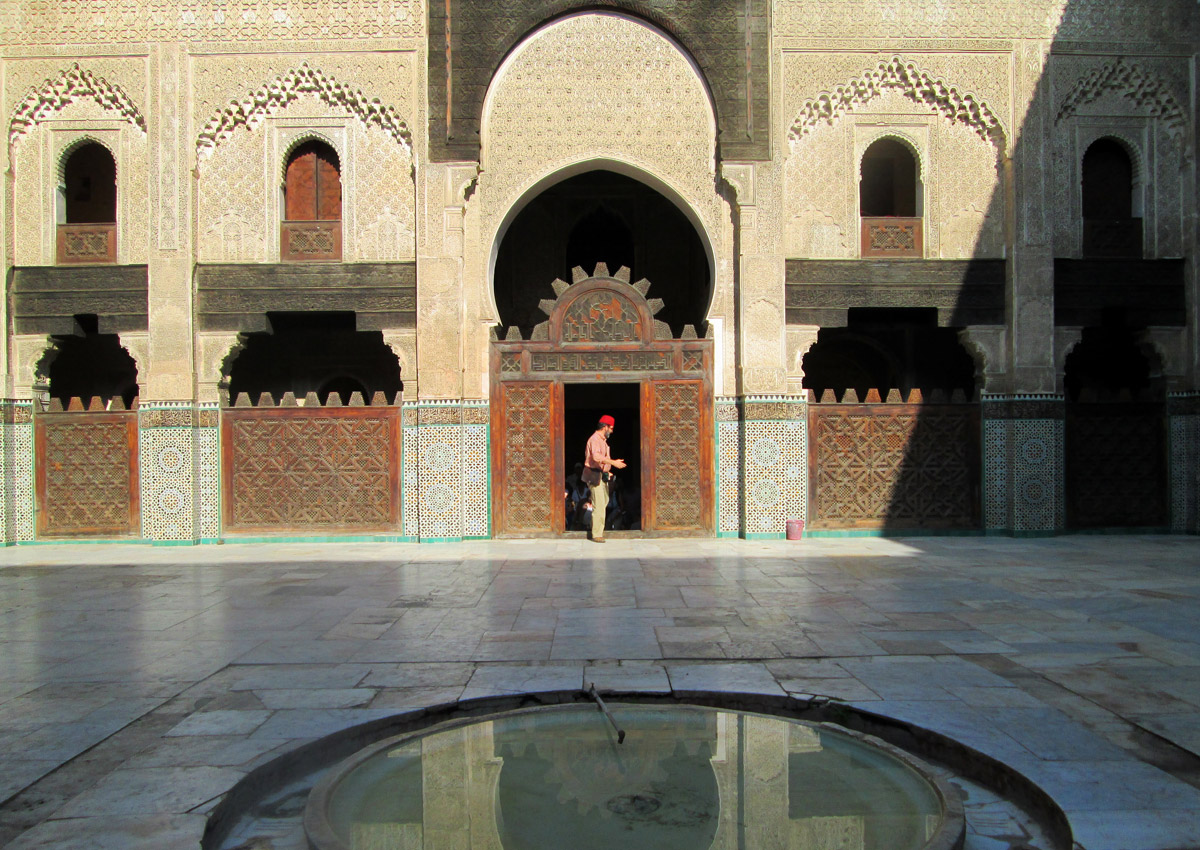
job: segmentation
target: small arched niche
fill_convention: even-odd
[[[117,188],[115,159],[105,145],[87,139],[69,151],[63,160],[57,196],[56,213],[58,227],[57,242],[57,262],[61,264],[111,263],[116,261]]]
[[[310,139],[291,149],[286,162],[283,194],[284,218],[281,231],[281,259],[292,261],[328,261],[341,259],[341,232],[342,192],[340,159],[332,147],[323,141]]]
[[[1104,137],[1093,142],[1084,153],[1081,166],[1081,202],[1083,222],[1083,256],[1088,257],[1141,257],[1143,236],[1141,213],[1135,188],[1136,175],[1133,160],[1124,143],[1112,137]]]
[[[894,138],[886,137],[877,140],[868,147],[862,158],[859,191],[859,205],[862,222],[862,256],[917,257],[923,256],[923,239],[922,226],[923,202],[917,157],[908,145]]]
[[[912,217],[920,214],[920,198],[917,160],[908,146],[894,138],[882,138],[870,145],[864,154],[861,167],[860,196],[860,210],[862,216],[891,216]]]
[[[694,224],[671,200],[638,179],[599,168],[569,177],[539,193],[520,210],[502,237],[496,257],[493,285],[501,326],[518,328],[526,339],[534,326],[546,320],[538,302],[556,297],[551,284],[556,278],[571,281],[571,270],[578,265],[589,275],[600,262],[612,270],[628,266],[633,281],[644,278],[651,282],[650,297],[662,299],[666,304],[656,318],[667,323],[676,337],[688,323],[702,330],[712,294],[711,271],[707,252]]]

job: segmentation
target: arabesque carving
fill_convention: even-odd
[[[894,57],[845,85],[839,86],[831,93],[824,93],[807,101],[789,130],[789,140],[797,142],[822,123],[832,123],[841,114],[852,111],[883,93],[887,89],[898,89],[913,101],[926,104],[951,120],[970,126],[982,137],[1002,150],[1005,144],[1005,133],[998,118],[987,104],[969,93],[965,93],[898,57]]]
[[[1170,132],[1182,132],[1187,122],[1186,112],[1161,80],[1118,58],[1116,62],[1105,65],[1083,78],[1064,99],[1056,118],[1058,122],[1072,116],[1082,107],[1096,100],[1109,91],[1117,92],[1162,120]]]
[[[306,94],[313,94],[328,105],[344,109],[365,123],[379,127],[411,153],[412,141],[410,130],[395,108],[384,104],[377,98],[369,98],[361,91],[341,83],[305,63],[296,69],[281,75],[241,100],[232,101],[219,113],[208,121],[197,137],[197,157],[202,160],[241,126],[252,128],[264,118]]]
[[[9,125],[8,141],[10,148],[23,135],[29,132],[37,123],[46,119],[52,114],[77,101],[88,98],[92,99],[104,109],[113,111],[145,132],[146,122],[136,105],[121,88],[75,63],[59,77],[46,79],[40,88],[30,92],[15,109]]]

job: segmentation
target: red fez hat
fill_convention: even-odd
[[[611,416],[606,414],[600,417],[599,422],[602,425],[606,425],[611,427],[615,427],[615,419]]]

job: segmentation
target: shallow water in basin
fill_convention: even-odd
[[[594,704],[527,710],[465,723],[459,721],[372,746],[333,772],[316,788],[308,804],[309,838],[320,848],[398,848],[449,847],[529,850],[564,847],[687,850],[710,848],[855,848],[859,850],[913,850],[924,847],[944,822],[943,799],[930,780],[897,754],[833,727],[753,714],[696,707],[615,704],[610,709],[627,738],[620,745],[612,725]]]

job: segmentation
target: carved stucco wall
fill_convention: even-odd
[[[200,262],[277,262],[282,183],[286,154],[298,141],[312,137],[328,142],[339,154],[343,194],[343,260],[348,261],[412,260],[415,256],[415,193],[410,126],[413,102],[413,53],[367,57],[315,56],[298,68],[290,56],[257,57],[249,74],[242,59],[235,70],[225,57],[197,57],[192,121],[200,130],[197,146],[199,241],[197,253]],[[261,80],[261,84],[247,88],[246,79]]]
[[[932,258],[1000,257],[1003,253],[1004,202],[998,167],[1000,148],[1006,144],[1010,97],[1007,90],[1009,56],[1001,54],[947,56],[915,55],[880,61],[876,55],[783,52],[783,126],[779,131],[787,140],[784,202],[785,252],[789,257],[852,258],[859,256],[858,192],[861,158],[872,142],[885,137],[901,140],[915,153],[920,173],[925,223],[925,254]]]
[[[672,42],[648,26],[614,14],[590,14],[566,18],[532,35],[498,73],[488,97],[483,124],[482,172],[478,190],[485,238],[495,233],[506,213],[534,183],[565,168],[588,160],[609,160],[628,164],[662,181],[678,193],[702,223],[708,240],[717,242],[729,210],[716,192],[715,124],[708,95],[694,67]]]
[[[85,3],[15,2],[0,4],[0,32],[7,43],[15,45],[102,44],[138,44],[147,42],[202,41],[276,42],[282,40],[331,41],[361,40],[373,45],[392,44],[395,40],[420,36],[424,33],[425,17],[423,0],[342,0],[336,4],[314,3],[309,0],[226,0],[220,3],[199,3],[192,0],[157,0],[153,3],[124,0],[89,0]]]
[[[671,191],[698,223],[715,256],[715,291],[709,317],[720,319],[732,309],[732,225],[729,207],[718,192],[715,159],[715,121],[708,93],[696,69],[673,42],[647,25],[615,14],[599,13],[566,17],[533,34],[509,58],[494,79],[484,107],[481,173],[463,224],[468,227],[465,302],[478,304],[478,312],[467,316],[468,327],[482,327],[495,320],[489,265],[503,222],[513,214],[515,205],[539,182],[560,173],[565,176],[580,163],[596,161],[599,167],[622,167],[632,176],[657,182]],[[732,352],[734,329],[731,322],[722,325]],[[487,342],[481,332],[472,348],[477,350]],[[467,364],[485,361],[468,351]]]
[[[1099,138],[1112,137],[1120,140],[1131,154],[1135,175],[1135,209],[1143,218],[1145,256],[1152,258],[1180,256],[1187,252],[1184,246],[1186,186],[1179,176],[1184,173],[1194,141],[1188,134],[1189,60],[1184,58],[1091,56],[1056,56],[1050,65],[1053,97],[1054,143],[1052,164],[1055,256],[1080,257],[1082,240],[1081,177],[1082,159],[1088,147]]]
[[[6,62],[7,83],[4,100],[5,131],[13,177],[13,253],[15,265],[49,265],[55,263],[56,199],[63,161],[80,142],[96,141],[111,151],[117,166],[118,261],[122,263],[144,263],[147,255],[147,163],[148,147],[143,97],[146,85],[146,62],[138,58],[107,58],[78,64],[56,60],[33,59]]]

